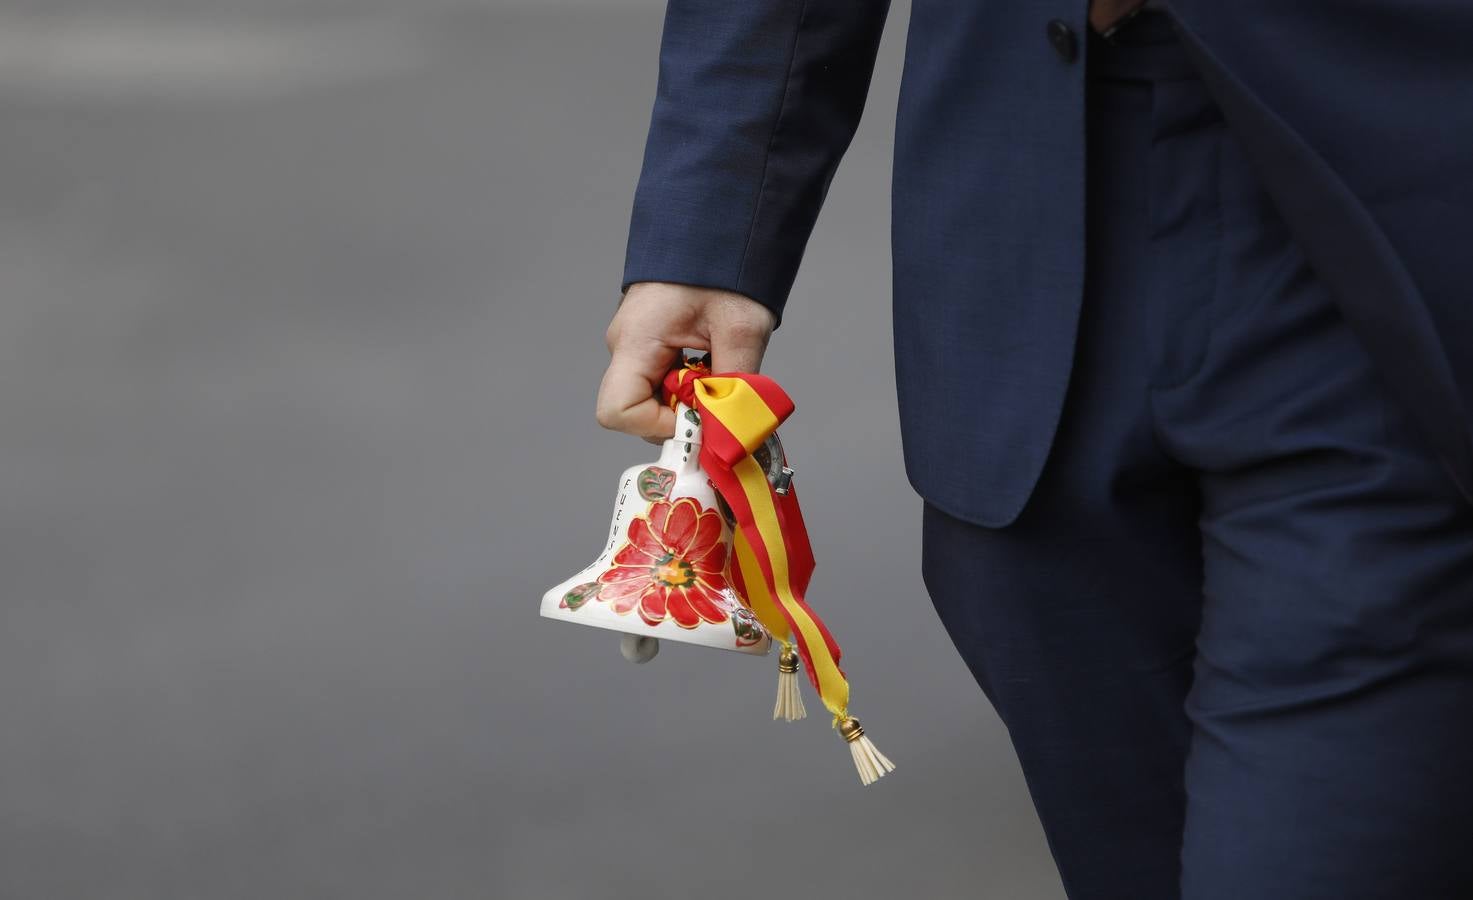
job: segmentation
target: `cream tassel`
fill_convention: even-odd
[[[806,712],[799,688],[797,676],[799,665],[799,654],[790,646],[785,646],[779,656],[779,685],[773,715],[773,720],[795,721],[806,717]]]
[[[840,734],[849,745],[852,757],[863,785],[870,785],[895,768],[894,764],[880,752],[865,734],[858,720],[849,716],[843,716],[836,724]]]

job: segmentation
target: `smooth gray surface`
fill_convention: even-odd
[[[653,3],[512,11],[495,2],[0,1],[0,413],[0,899],[9,900],[300,898],[734,898],[801,889],[809,897],[1059,899],[1061,892],[1004,731],[942,633],[918,577],[920,506],[901,473],[889,345],[888,197],[889,143],[906,7],[894,10],[865,124],[835,184],[768,366],[800,404],[784,437],[798,470],[819,564],[811,598],[845,646],[858,714],[900,771],[865,790],[821,717],[790,726],[769,722],[776,662],[670,645],[647,667],[623,662],[614,635],[538,619],[539,594],[597,552],[618,472],[654,450],[596,428],[591,413],[654,79],[660,14]]]

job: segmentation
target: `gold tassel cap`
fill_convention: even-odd
[[[836,727],[840,735],[849,745],[855,766],[864,785],[869,785],[895,769],[895,765],[877,749],[871,740],[866,736],[863,728],[856,718],[847,715],[838,719]]]
[[[807,714],[803,702],[798,684],[797,673],[799,669],[799,655],[793,646],[785,645],[778,658],[779,679],[778,690],[773,715],[773,720],[795,721],[805,718]]]

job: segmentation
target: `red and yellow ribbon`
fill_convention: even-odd
[[[770,634],[785,645],[795,644],[814,688],[837,724],[848,715],[849,685],[840,663],[841,650],[827,628],[804,600],[814,566],[812,551],[796,492],[790,485],[785,493],[778,493],[753,455],[795,409],[792,400],[771,378],[751,373],[711,374],[701,365],[692,365],[669,372],[664,385],[669,404],[684,403],[699,412],[703,434],[699,459],[712,484],[734,514],[732,583]]]

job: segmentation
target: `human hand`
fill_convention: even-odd
[[[600,384],[595,416],[602,427],[639,436],[656,444],[674,434],[674,412],[657,398],[665,376],[677,361],[682,348],[710,350],[712,372],[757,372],[776,321],[772,311],[749,297],[724,290],[661,282],[640,282],[630,286],[607,330],[606,341],[612,358]]]

